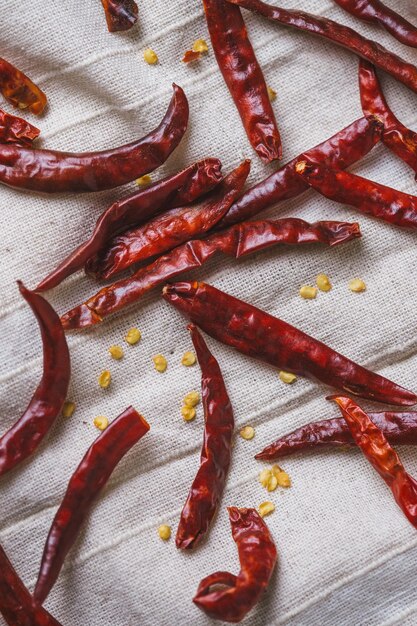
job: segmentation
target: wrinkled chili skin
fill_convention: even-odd
[[[267,363],[277,368],[316,380],[328,385],[371,400],[404,406],[414,405],[417,401],[417,396],[385,378],[366,369],[289,324],[264,312],[205,283],[185,282],[166,286],[163,291],[163,297],[201,329],[212,337],[225,344],[233,347],[242,353]]]
[[[333,399],[339,406],[356,444],[362,451],[365,456],[390,488],[398,505],[413,526],[417,529],[417,481],[407,473],[397,453],[390,445],[382,431],[376,426],[370,418],[354,401],[347,397],[334,396]]]
[[[193,482],[182,512],[176,536],[176,546],[180,549],[189,549],[195,547],[207,532],[215,514],[224,490],[231,459],[234,420],[233,411],[220,368],[217,361],[209,350],[202,336],[194,325],[189,325],[190,333],[202,374],[202,397],[204,409],[204,437],[199,469]]]
[[[35,127],[22,118],[9,114],[0,109],[0,143],[11,143],[23,146],[30,146],[35,139],[39,136],[40,130]]]
[[[237,577],[228,572],[217,572],[207,577],[201,581],[193,602],[210,617],[232,623],[239,623],[260,600],[268,585],[277,561],[277,552],[275,544],[265,523],[255,509],[228,507],[229,517],[232,529],[232,536],[237,546],[240,564],[240,571]],[[210,590],[217,585],[221,585],[226,588],[215,590]]]
[[[229,4],[224,0],[203,0],[204,10],[214,52],[220,69],[240,115],[247,135],[252,146],[263,161],[268,162],[281,158],[282,154],[281,140],[263,74],[248,36],[245,24],[239,8]]]
[[[64,331],[58,316],[49,303],[36,293],[28,290],[19,282],[19,291],[29,305],[37,320],[40,328],[43,347],[43,372],[41,380],[26,410],[16,423],[0,438],[0,476],[7,473],[34,453],[37,448],[48,433],[60,412],[65,401],[69,384],[71,371],[69,352]]]
[[[45,109],[47,102],[46,96],[41,89],[30,80],[26,75],[3,58],[0,58],[0,91],[6,100],[16,107],[21,108],[27,108],[34,114],[41,114]]]
[[[286,435],[281,437],[258,453],[255,458],[259,460],[272,460],[284,457],[307,450],[336,447],[354,446],[354,441],[346,421],[342,418],[334,418],[307,424]],[[406,445],[417,445],[417,412],[384,412],[382,413],[370,413],[369,416],[374,423],[384,434],[390,443]]]
[[[71,192],[95,192],[113,188],[127,183],[155,169],[163,164],[180,142],[187,128],[189,112],[187,99],[182,89],[174,84],[174,93],[167,111],[159,126],[142,139],[120,147],[100,152],[69,153],[47,150],[33,149],[11,145],[0,145],[0,182],[11,187],[46,193]]]
[[[130,277],[119,281],[101,290],[84,303],[70,311],[61,318],[65,330],[77,329],[100,323],[108,315],[137,301],[149,290],[184,272],[201,266],[219,252],[236,259],[279,244],[295,245],[321,243],[332,246],[344,243],[361,236],[359,225],[340,222],[319,222],[312,224],[296,218],[273,220],[262,220],[237,224],[221,232],[213,234],[205,239],[189,241],[157,259],[151,264],[141,268]]]
[[[107,27],[109,32],[126,31],[133,27],[138,18],[138,6],[134,0],[101,0],[105,12]]]
[[[75,250],[37,286],[37,291],[44,291],[52,288],[61,283],[64,279],[84,266],[90,258],[99,253],[113,237],[131,227],[147,220],[163,211],[187,204],[193,201],[216,186],[221,180],[221,162],[216,159],[206,159],[192,165],[178,173],[152,184],[148,187],[118,201],[109,207],[98,220],[92,235],[89,240],[82,244]]]
[[[37,581],[34,592],[34,600],[39,604],[43,604],[58,577],[66,556],[68,552],[74,543],[95,499],[107,482],[118,463],[137,441],[143,437],[149,430],[149,424],[134,408],[130,407],[111,423],[92,444],[70,480],[65,495],[52,523],[45,545]]]

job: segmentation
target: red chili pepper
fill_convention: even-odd
[[[279,220],[265,220],[254,222],[243,222],[221,232],[211,235],[207,239],[189,241],[156,260],[148,266],[141,268],[132,276],[104,288],[84,303],[65,314],[62,318],[63,325],[66,330],[82,328],[102,322],[106,316],[139,300],[146,292],[185,271],[200,267],[219,252],[237,259],[257,251],[279,244],[298,244],[321,243],[333,246],[361,236],[359,225],[340,222],[319,222],[311,224],[299,219],[287,218]]]
[[[49,431],[60,412],[66,398],[70,377],[70,358],[64,332],[58,316],[49,303],[39,295],[26,289],[20,281],[19,284],[20,293],[28,303],[37,319],[41,332],[43,347],[43,373],[42,378],[26,410],[20,418],[0,439],[0,476],[11,470],[31,455],[37,448]]]
[[[41,114],[47,103],[46,95],[41,91],[39,87],[30,80],[26,75],[3,58],[0,58],[0,91],[6,100],[16,107],[23,109],[28,108],[33,114]]]
[[[277,368],[314,379],[331,386],[368,399],[406,406],[415,404],[417,399],[416,395],[381,376],[364,368],[338,353],[322,343],[283,321],[270,315],[207,284],[195,282],[185,282],[166,286],[163,292],[164,298],[208,334],[223,343],[232,346],[244,354],[270,364]]]
[[[416,173],[416,181],[417,179],[417,133],[406,127],[397,119],[388,105],[379,82],[374,66],[368,62],[361,59],[359,69],[359,80],[361,100],[362,107],[364,114],[367,118],[375,118],[383,122],[382,140],[385,145],[395,154],[412,168]]]
[[[246,160],[226,177],[210,195],[196,205],[174,208],[156,217],[145,224],[116,237],[102,253],[90,259],[86,265],[86,272],[98,278],[109,278],[134,264],[161,254],[194,237],[200,236],[212,229],[227,212],[235,200],[240,196],[250,170],[250,161]]]
[[[34,592],[34,598],[37,603],[43,604],[58,577],[66,556],[74,543],[95,499],[107,482],[118,463],[134,444],[146,434],[150,427],[144,418],[130,406],[126,411],[113,421],[92,444],[78,467],[70,479],[64,498],[56,514],[47,538],[41,563],[38,578]]]
[[[40,130],[35,127],[21,118],[11,115],[0,109],[0,143],[13,143],[22,146],[30,146],[35,139],[39,136]]]
[[[129,30],[137,22],[138,16],[138,6],[134,0],[101,0],[105,12],[107,25],[109,32],[124,31]]]
[[[234,425],[233,411],[218,362],[210,352],[202,336],[194,325],[189,325],[192,340],[202,372],[202,393],[205,424],[203,446],[201,454],[201,464],[192,485],[182,512],[176,536],[176,547],[182,549],[193,548],[207,532],[217,509],[224,490],[231,459],[231,448]]]
[[[261,598],[268,585],[277,560],[277,552],[275,544],[265,523],[255,510],[235,507],[228,507],[233,539],[237,545],[241,570],[237,576],[227,572],[217,572],[205,578],[201,581],[193,601],[201,609],[212,618],[234,623],[240,622]]]
[[[174,94],[168,109],[160,125],[145,137],[132,143],[113,149],[100,152],[79,153],[68,153],[28,148],[10,145],[0,145],[0,182],[12,187],[50,193],[65,192],[84,192],[99,191],[116,187],[127,183],[155,169],[163,164],[180,142],[187,128],[189,111],[186,96],[181,88],[174,84]]]
[[[333,398],[340,408],[343,416],[346,421],[355,442],[375,469],[384,480],[390,488],[397,503],[413,526],[417,528],[417,481],[407,473],[398,455],[388,442],[382,431],[375,425],[367,414],[350,398],[334,396]]]
[[[190,166],[181,172],[154,183],[148,187],[116,202],[107,209],[98,220],[92,235],[89,240],[82,244],[73,252],[51,273],[38,285],[37,291],[44,291],[60,284],[64,279],[84,266],[89,259],[101,251],[111,239],[121,232],[137,224],[145,222],[161,212],[189,203],[210,190],[221,181],[221,162],[216,159],[206,159]]]
[[[204,10],[214,52],[220,69],[240,115],[249,140],[251,144],[261,158],[266,162],[281,158],[282,154],[281,140],[270,101],[264,77],[249,39],[245,25],[239,8],[230,5],[224,0],[203,0]]]
[[[317,448],[321,449],[329,447],[343,447],[354,444],[354,440],[348,426],[343,418],[334,418],[307,424],[286,435],[281,437],[258,453],[255,458],[259,460],[271,460],[288,456],[298,452]],[[384,434],[392,444],[417,445],[417,412],[398,413],[394,412],[384,412],[382,413],[370,413],[369,416],[375,424]]]
[[[338,45],[353,52],[359,56],[368,60],[388,73],[417,93],[417,68],[400,57],[377,43],[364,37],[351,28],[326,18],[300,11],[288,10],[267,4],[259,0],[227,0],[232,3],[258,13],[271,20],[286,26],[289,26],[332,41]]]

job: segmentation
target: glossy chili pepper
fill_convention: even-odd
[[[346,421],[355,442],[375,469],[384,480],[390,488],[397,503],[413,526],[417,528],[417,481],[407,473],[398,455],[388,442],[382,431],[377,427],[366,413],[350,398],[334,396],[333,398],[340,408],[343,416]]]
[[[28,108],[33,114],[41,114],[47,103],[46,95],[22,72],[4,59],[0,57],[0,91],[6,100],[16,107],[23,109]]]
[[[417,133],[406,127],[398,120],[388,105],[384,95],[374,67],[371,63],[361,59],[359,69],[359,80],[361,100],[362,107],[364,114],[367,118],[375,118],[383,122],[382,140],[385,145],[395,154],[412,168],[416,173],[416,181],[417,179]]]
[[[324,344],[285,322],[266,313],[207,284],[195,282],[184,282],[166,286],[163,292],[164,298],[208,334],[225,344],[232,346],[244,354],[270,364],[276,368],[314,379],[331,386],[372,400],[407,406],[417,403],[417,396],[385,378],[366,369],[331,349]]]
[[[55,287],[67,277],[83,267],[89,259],[101,251],[111,239],[128,228],[148,220],[161,212],[190,203],[200,196],[209,191],[221,181],[221,162],[216,159],[206,159],[192,165],[180,172],[152,184],[148,187],[116,202],[107,209],[98,220],[92,235],[89,240],[82,244],[74,251],[51,273],[38,285],[37,291],[42,291]]]
[[[138,6],[134,0],[101,0],[105,12],[107,25],[109,32],[124,31],[129,30],[137,22],[138,16]]]
[[[402,43],[409,46],[417,47],[417,27],[388,7],[379,0],[335,0],[336,3],[349,13],[368,23],[374,23],[381,26]]]
[[[130,406],[103,431],[90,447],[80,464],[70,479],[64,498],[56,514],[47,538],[41,563],[38,578],[34,592],[34,600],[41,605],[45,600],[57,579],[67,554],[74,543],[94,501],[107,482],[118,463],[134,444],[146,434],[150,427],[144,418]]]
[[[353,52],[359,56],[368,60],[388,73],[417,93],[417,68],[400,57],[377,43],[364,37],[354,30],[339,23],[323,17],[296,10],[288,10],[267,4],[259,0],[227,0],[230,2],[260,14],[269,19],[283,25],[292,27],[329,40]]]
[[[40,132],[41,131],[23,119],[13,115],[11,115],[0,109],[0,143],[13,143],[22,146],[30,146],[35,139],[39,136]]]
[[[297,452],[314,449],[321,449],[331,447],[342,447],[354,445],[354,440],[347,424],[343,418],[334,418],[307,424],[286,435],[281,437],[258,453],[255,458],[259,460],[271,460],[288,456]],[[417,445],[417,412],[384,412],[382,413],[370,413],[369,417],[384,434],[392,444]]]
[[[62,317],[62,322],[65,330],[82,328],[99,323],[108,315],[138,300],[151,289],[184,272],[201,266],[219,252],[237,259],[257,251],[279,244],[295,245],[300,244],[321,243],[333,246],[361,236],[359,225],[340,222],[319,222],[311,224],[299,219],[287,218],[279,220],[265,220],[253,222],[244,222],[212,235],[205,239],[189,241],[156,260],[148,266],[141,268],[132,276],[104,288],[94,296]]]
[[[35,451],[49,431],[60,412],[66,398],[70,377],[70,358],[64,332],[58,316],[49,303],[39,295],[26,289],[19,281],[20,292],[31,308],[38,322],[41,332],[43,348],[43,373],[42,378],[29,404],[21,418],[0,438],[0,476],[12,469],[31,455]]]
[[[176,547],[182,549],[193,548],[202,538],[207,533],[218,506],[224,490],[231,459],[231,450],[234,421],[233,411],[218,362],[210,352],[202,336],[194,325],[188,326],[202,373],[202,394],[205,424],[203,444],[200,461],[200,467],[193,482],[185,504],[183,508],[176,536]]]
[[[77,154],[28,148],[10,145],[0,145],[0,182],[12,187],[50,193],[63,192],[84,192],[99,191],[116,187],[127,183],[155,169],[163,164],[182,139],[187,127],[189,111],[186,96],[181,88],[174,84],[174,94],[168,109],[160,125],[145,137],[132,143],[110,150]]]
[[[248,175],[250,171],[250,161],[247,160],[230,173],[218,186],[214,191],[197,204],[172,209],[154,218],[150,221],[113,239],[105,251],[89,260],[86,265],[86,271],[98,278],[109,278],[134,264],[165,252],[186,241],[210,231],[227,212],[232,204],[241,194]]]
[[[214,52],[220,69],[240,115],[246,132],[251,144],[261,158],[266,162],[281,158],[282,154],[281,140],[268,94],[266,83],[249,39],[245,25],[239,7],[232,6],[224,0],[203,0],[204,10]]]
[[[240,622],[246,615],[260,600],[268,585],[277,560],[277,550],[267,526],[255,509],[228,507],[229,516],[232,529],[232,536],[237,546],[240,564],[240,573],[236,576],[228,572],[217,572],[203,579],[200,583],[193,601],[201,609],[212,618],[234,623]]]

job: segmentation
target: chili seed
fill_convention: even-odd
[[[76,406],[75,403],[70,401],[66,401],[63,406],[62,411],[62,416],[65,418],[70,418],[73,414],[75,410]]]
[[[332,288],[329,277],[325,274],[319,274],[316,279],[316,283],[318,288],[322,291],[325,292],[329,292]]]
[[[133,345],[137,344],[141,339],[142,336],[140,331],[136,328],[131,328],[127,333],[125,337],[125,340],[128,344]]]
[[[264,469],[259,475],[258,479],[262,486],[264,486],[266,489],[271,473],[272,472],[268,469]]]
[[[145,62],[151,65],[153,65],[157,63],[158,62],[158,58],[157,54],[151,49],[149,48],[144,51],[144,55],[143,55]]]
[[[166,359],[163,355],[159,354],[155,356],[154,355],[153,359],[155,370],[161,373],[165,372],[167,368],[167,361]]]
[[[268,86],[267,87],[268,96],[270,101],[271,102],[276,101],[277,93],[272,87]]]
[[[197,39],[194,43],[191,49],[195,52],[204,53],[208,51],[208,47],[207,42],[203,39]]]
[[[360,278],[356,278],[349,281],[349,288],[352,292],[359,293],[364,292],[366,289],[366,285],[363,280],[359,279]]]
[[[300,288],[299,295],[304,299],[315,299],[317,295],[317,288],[315,287],[310,286],[306,285],[304,285]]]
[[[96,417],[95,417],[93,422],[95,427],[101,431],[103,431],[108,427],[109,423],[109,421],[107,417],[103,416],[98,416]]]
[[[164,524],[159,526],[158,531],[159,536],[162,540],[167,541],[170,539],[171,535],[171,530],[170,526]]]
[[[182,365],[189,367],[190,366],[194,365],[196,362],[196,357],[194,353],[190,351],[186,352],[185,352],[183,356],[181,361]]]
[[[99,386],[104,389],[106,389],[110,386],[111,382],[111,372],[107,370],[104,370],[100,375],[98,379]]]
[[[191,392],[190,392],[184,397],[183,402],[185,406],[190,407],[194,407],[198,405],[200,401],[200,395],[197,391],[193,391]]]
[[[123,358],[124,354],[123,350],[120,346],[116,345],[112,345],[114,346],[110,346],[109,351],[110,355],[116,360],[119,360]]]
[[[271,470],[274,476],[276,477],[278,486],[285,488],[287,488],[291,487],[291,480],[287,472],[286,472],[281,468],[277,465],[273,465]]]
[[[181,413],[184,420],[188,422],[194,420],[196,416],[196,412],[195,408],[186,406],[181,407]]]
[[[251,426],[246,426],[240,430],[240,435],[243,439],[247,440],[251,440],[254,438],[255,434],[255,429]]]
[[[272,502],[268,501],[261,503],[258,508],[258,510],[259,514],[262,518],[274,512],[275,510],[275,506]]]
[[[151,175],[147,174],[139,178],[135,181],[137,185],[141,187],[145,187],[149,185],[152,181]]]
[[[297,376],[292,373],[284,371],[280,371],[279,373],[279,377],[281,381],[287,384],[291,384],[295,382],[297,378]]]

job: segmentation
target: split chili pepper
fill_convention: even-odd
[[[338,404],[350,430],[356,444],[390,488],[398,505],[413,526],[417,528],[417,481],[407,473],[396,451],[391,447],[382,431],[377,427],[366,413],[352,400],[346,397],[335,396],[331,398]]]
[[[128,30],[134,26],[138,18],[138,6],[134,0],[101,0],[105,12],[107,25],[109,32],[124,31]]]
[[[35,139],[39,136],[40,130],[35,127],[21,118],[11,115],[0,109],[0,143],[13,143],[22,146],[30,146]]]
[[[252,46],[239,8],[229,4],[224,0],[203,0],[204,10],[214,52],[220,69],[240,115],[246,132],[251,144],[263,161],[268,162],[282,157],[281,140],[263,74],[257,60]]]
[[[160,125],[145,137],[132,143],[113,149],[100,152],[78,153],[68,153],[28,148],[10,145],[0,145],[0,182],[12,187],[47,193],[68,192],[84,192],[99,191],[116,187],[127,183],[155,169],[163,164],[180,142],[187,128],[189,111],[187,99],[182,89],[174,84],[174,93],[167,111]]]
[[[108,315],[138,300],[151,289],[184,272],[201,266],[216,254],[221,253],[236,259],[278,244],[298,244],[321,243],[332,246],[346,242],[361,236],[359,225],[340,222],[319,222],[310,224],[300,219],[288,218],[275,220],[265,220],[253,222],[243,222],[221,232],[211,235],[207,239],[189,241],[156,260],[148,266],[141,268],[132,276],[104,288],[84,303],[65,314],[61,320],[66,330],[83,328],[101,322]]]
[[[11,470],[31,455],[35,451],[49,431],[60,412],[66,398],[70,377],[70,358],[64,332],[58,316],[49,303],[39,295],[26,289],[20,281],[19,288],[21,294],[28,303],[37,319],[41,332],[43,347],[43,373],[42,378],[26,410],[20,418],[0,439],[0,476]]]
[[[22,72],[4,59],[0,57],[0,91],[6,100],[16,107],[23,109],[29,108],[30,111],[35,114],[41,114],[47,103],[46,95]]]
[[[112,238],[130,227],[145,222],[161,212],[190,203],[200,196],[209,191],[221,181],[221,162],[216,159],[206,159],[192,165],[180,172],[152,184],[146,188],[116,202],[107,209],[98,220],[92,235],[89,240],[82,244],[74,251],[51,273],[38,285],[37,291],[44,291],[60,284],[64,279],[84,266],[89,259],[101,251]]]
[[[83,523],[88,515],[93,502],[107,482],[118,463],[134,444],[146,434],[150,427],[144,418],[133,408],[129,407],[104,430],[91,446],[71,478],[62,502],[56,514],[47,538],[33,597],[37,603],[43,604],[58,577],[66,556],[76,539]]]
[[[193,482],[182,512],[176,536],[176,547],[182,549],[189,549],[197,545],[208,530],[215,514],[224,490],[231,459],[231,448],[234,425],[234,416],[221,371],[217,361],[209,350],[203,338],[196,327],[191,324],[188,328],[191,333],[192,340],[202,372],[202,394],[205,424],[203,446],[201,454],[201,464]]]
[[[277,550],[267,526],[255,509],[228,507],[229,516],[232,529],[232,536],[237,546],[240,564],[240,573],[236,576],[228,572],[217,572],[208,576],[201,581],[193,601],[201,609],[212,618],[234,623],[240,622],[261,598],[268,585],[277,560]]]
[[[266,313],[207,284],[199,282],[185,282],[166,286],[163,291],[164,298],[208,334],[225,344],[234,347],[242,353],[272,365],[276,368],[314,379],[333,387],[372,400],[406,406],[415,404],[417,399],[416,395],[381,376],[366,369],[343,356],[324,344],[285,322]]]
[[[246,160],[228,175],[217,187],[213,192],[196,205],[175,208],[160,215],[145,224],[118,236],[110,242],[109,247],[101,254],[90,259],[86,265],[86,272],[98,278],[109,278],[134,264],[165,252],[186,241],[202,235],[213,228],[227,212],[235,200],[240,196],[250,170],[250,161]]]
[[[326,18],[300,11],[288,10],[267,4],[259,0],[226,0],[234,4],[246,8],[282,25],[289,26],[329,40],[367,60],[382,69],[417,93],[417,68],[400,57],[374,41],[367,39],[351,28]]]

